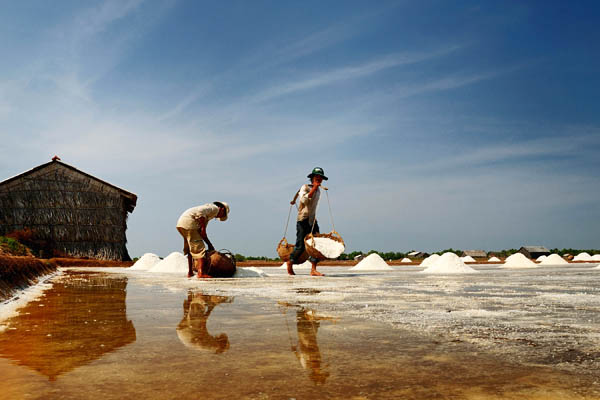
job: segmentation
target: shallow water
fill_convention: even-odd
[[[426,296],[432,304],[443,302],[460,314],[460,304],[471,310],[473,298],[489,300],[505,313],[508,300],[532,305],[531,296],[549,296],[543,288],[567,292],[555,293],[550,298],[580,294],[580,288],[557,285],[556,279],[530,291],[517,289],[519,278],[511,282],[515,292],[478,280],[468,280],[464,289],[461,278],[411,278],[408,285],[406,272],[395,276],[376,274],[352,275],[338,269],[325,279],[279,275],[266,279],[196,281],[178,277],[152,278],[145,274],[67,270],[42,297],[25,306],[0,335],[0,375],[4,379],[0,398],[14,399],[81,398],[217,398],[286,399],[291,398],[518,399],[599,399],[598,373],[558,368],[555,362],[535,362],[502,355],[470,341],[457,339],[451,332],[468,319],[463,317],[447,324],[448,334],[417,329],[418,324],[397,309],[395,320],[374,321],[390,314],[390,308],[402,307],[406,314],[420,308],[427,315]],[[596,312],[594,300],[585,297],[567,301],[586,312]],[[463,327],[465,339],[486,325],[474,320],[477,329]],[[439,327],[445,320],[431,316],[431,324]],[[354,299],[335,303],[335,295]],[[553,319],[563,320],[560,309]],[[485,319],[497,324],[497,316]],[[574,350],[582,354],[585,345]],[[552,328],[560,333],[560,323]],[[405,317],[405,328],[398,323]]]

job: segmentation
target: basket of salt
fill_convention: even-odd
[[[279,243],[277,247],[277,252],[280,257],[282,261],[286,262],[289,261],[291,255],[294,250],[295,246],[288,243],[286,238],[284,237]],[[296,262],[300,264],[306,261],[309,257],[306,251],[304,251]]]
[[[342,254],[345,249],[345,244],[339,233],[334,230],[327,234],[310,234],[305,237],[305,245],[308,255],[320,260],[329,259],[336,259]]]

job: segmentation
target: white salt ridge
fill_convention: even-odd
[[[432,266],[435,262],[435,261],[441,256],[437,254],[433,254],[428,257],[424,259],[420,265],[421,266],[427,267]]]
[[[544,255],[539,256],[536,260],[536,261],[541,262],[545,260],[548,256]]]
[[[332,239],[325,237],[315,237],[313,244],[313,238],[306,241],[317,250],[324,256],[329,259],[335,259],[339,257],[344,251],[345,247],[342,243]]]
[[[31,286],[19,292],[14,296],[12,298],[0,303],[0,333],[7,329],[8,325],[2,323],[6,320],[19,315],[19,309],[23,307],[30,302],[35,300],[43,296],[43,292],[51,288],[52,284],[46,282],[51,278],[61,274],[60,272],[55,273],[44,276],[39,280],[37,284]]]
[[[261,269],[254,267],[237,267],[234,275],[233,278],[240,278],[263,277],[267,277],[270,276]]]
[[[557,254],[552,254],[541,261],[540,265],[568,265],[569,263],[559,255]]]
[[[408,258],[404,258],[400,261],[403,263],[411,263],[412,261]]]
[[[506,259],[504,264],[498,268],[510,268],[508,269],[516,268],[514,269],[523,268],[536,268],[539,266],[526,257],[521,253],[515,253],[510,256]]]
[[[490,262],[501,262],[501,260],[497,257],[494,256],[492,257],[487,261]]]
[[[295,269],[300,268],[298,269],[303,269],[308,268],[308,269],[312,268],[312,263],[308,260],[307,260],[301,264],[293,264],[293,268]],[[284,262],[280,267],[277,268],[281,269],[287,269],[287,263]]]
[[[456,254],[451,252],[447,252],[441,256],[430,266],[423,271],[421,271],[422,273],[433,274],[456,274],[477,273],[479,272],[470,267],[465,264]]]
[[[350,268],[350,271],[387,271],[394,269],[386,263],[378,254],[372,253],[359,262],[356,266]]]
[[[177,252],[172,252],[171,254],[148,270],[148,272],[155,273],[164,273],[183,274],[187,274],[189,270],[187,257],[181,253]]]
[[[137,260],[128,270],[135,270],[146,271],[153,267],[161,261],[160,257],[155,254],[151,253],[145,253],[142,257]]]
[[[589,253],[585,252],[583,252],[575,256],[573,260],[576,261],[593,261],[592,257]]]
[[[592,258],[593,261],[600,261],[600,254],[595,254],[597,255],[593,255]]]
[[[466,257],[462,257],[462,260],[464,263],[469,262],[476,262],[476,261],[473,257],[469,256],[464,256]]]

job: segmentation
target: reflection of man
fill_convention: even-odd
[[[207,329],[207,320],[215,306],[222,303],[231,303],[234,298],[221,296],[211,296],[190,292],[187,299],[183,303],[184,316],[177,328],[177,334],[180,340],[185,346],[199,350],[206,350],[221,353],[229,349],[229,342],[228,337],[224,332],[217,336],[212,336]]]
[[[310,370],[310,379],[317,383],[323,384],[330,374],[326,371],[322,371],[322,359],[317,340],[317,332],[320,324],[319,320],[328,319],[332,319],[327,317],[321,317],[317,315],[311,310],[302,309],[297,311],[297,324],[298,346],[292,346],[292,349],[300,362],[303,368]]]

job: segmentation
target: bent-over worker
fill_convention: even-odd
[[[328,180],[324,173],[323,169],[316,166],[308,176],[312,184],[304,184],[291,202],[293,205],[298,199],[297,234],[296,241],[294,249],[287,264],[287,270],[289,275],[294,275],[293,266],[305,250],[304,238],[311,233],[319,233],[319,227],[316,218],[317,207],[320,197],[320,187],[323,180]],[[312,266],[310,274],[314,276],[322,276],[324,275],[316,270],[318,259],[311,257],[310,259]]]
[[[189,268],[188,277],[193,277],[193,263],[195,263],[198,271],[198,278],[210,278],[208,267],[209,262],[205,244],[206,243],[209,251],[215,251],[214,247],[208,238],[206,228],[209,221],[215,218],[226,221],[228,217],[230,209],[227,203],[223,202],[214,202],[191,208],[187,210],[180,216],[176,226],[178,231],[182,236],[184,240],[183,254],[187,255]]]

